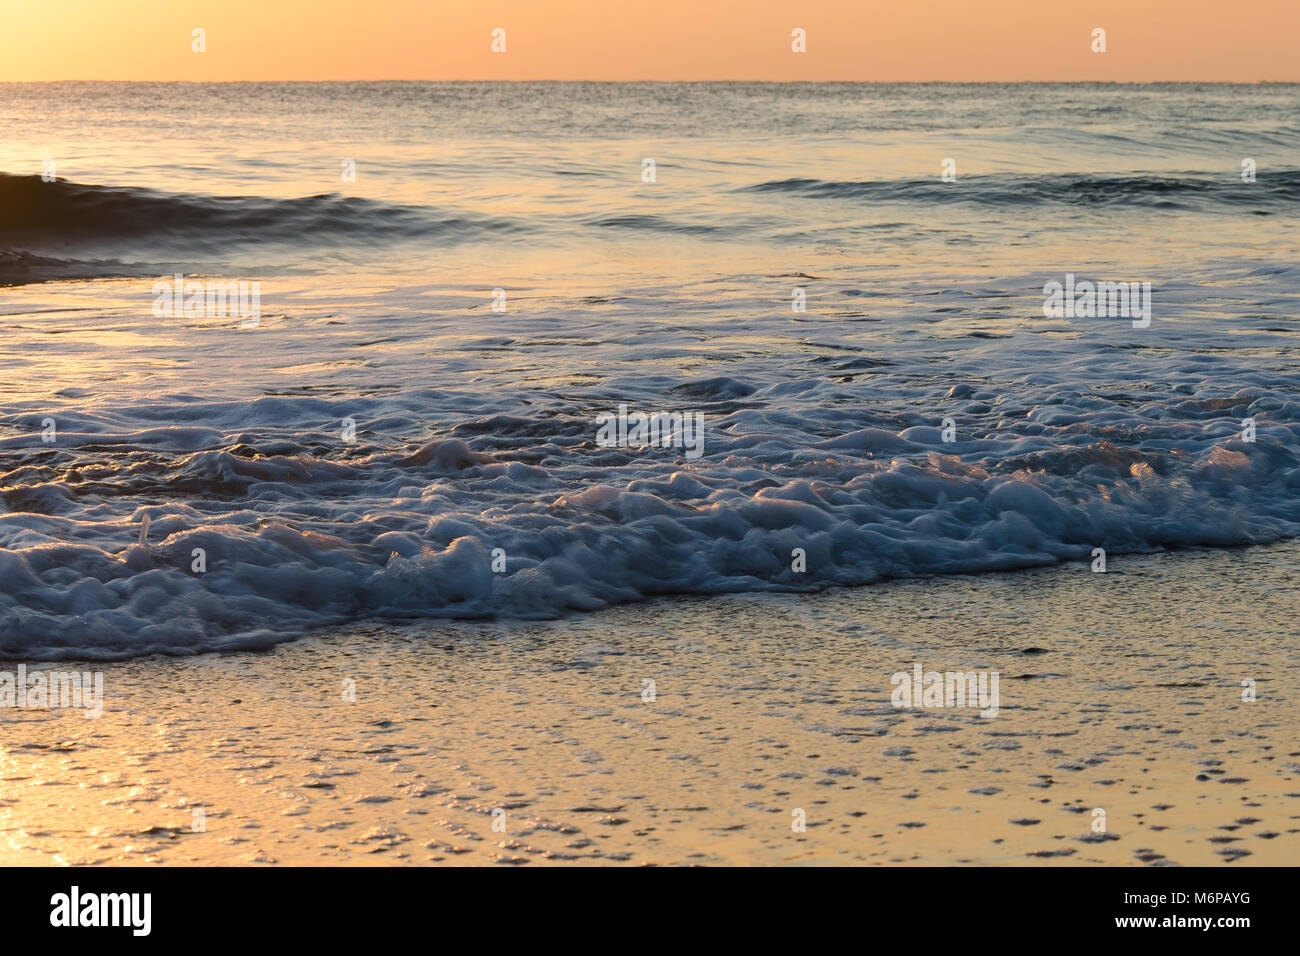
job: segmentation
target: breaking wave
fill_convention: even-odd
[[[69,251],[108,249],[116,256],[123,247],[162,262],[178,251],[216,251],[233,246],[288,242],[305,245],[361,244],[413,238],[441,244],[508,233],[522,227],[511,220],[468,213],[449,214],[436,209],[333,194],[284,199],[250,196],[227,197],[168,193],[150,189],[77,184],[60,179],[45,183],[39,176],[0,175],[0,285],[64,278],[95,278],[114,275],[149,274],[120,263],[50,255]]]
[[[1300,404],[1280,393],[1254,387],[1227,394],[1184,396],[1134,409],[1083,392],[1031,408],[1015,425],[984,425],[950,443],[932,426],[888,427],[845,413],[823,434],[807,433],[754,406],[777,391],[747,387],[746,408],[729,405],[737,383],[721,380],[706,388],[716,417],[702,459],[687,462],[671,449],[606,448],[596,445],[590,417],[489,417],[464,421],[423,444],[344,446],[325,437],[343,411],[391,417],[396,404],[269,398],[206,408],[201,426],[147,424],[195,418],[195,409],[152,405],[135,410],[140,429],[62,433],[55,447],[28,436],[0,441],[8,471],[0,477],[0,657],[96,659],[264,647],[331,623],[367,619],[478,617],[545,618],[658,595],[816,589],[910,576],[1007,570],[1087,558],[1096,546],[1115,554],[1164,548],[1262,543],[1300,534]],[[1010,409],[1017,399],[973,389],[966,399]],[[1258,421],[1258,441],[1243,441],[1236,432],[1245,415]],[[793,568],[795,548],[806,554],[806,570]],[[22,415],[9,424],[39,429]],[[233,434],[221,422],[243,423]]]

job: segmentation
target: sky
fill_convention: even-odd
[[[1300,0],[829,0],[0,0],[0,81],[66,80],[498,80],[1034,81],[1300,81]],[[806,53],[792,52],[792,30],[806,32]],[[1105,29],[1106,52],[1093,53],[1093,30]],[[505,53],[493,53],[491,32],[505,30]],[[193,51],[195,29],[203,29],[205,52]]]

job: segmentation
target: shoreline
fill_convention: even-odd
[[[1300,702],[1286,678],[1300,663],[1293,578],[1300,565],[1300,541],[1265,546],[1115,557],[1105,575],[1078,564],[986,575],[905,580],[808,594],[749,594],[659,599],[547,622],[429,622],[342,627],[267,650],[89,664],[104,673],[104,713],[92,720],[75,711],[0,709],[0,862],[15,864],[712,864],[1266,865],[1288,863],[1300,847],[1300,749],[1288,735],[1300,714]],[[925,669],[1000,672],[1000,708],[992,720],[964,708],[898,709],[890,703],[892,673]],[[1243,702],[1241,680],[1254,679],[1258,700]],[[1094,830],[1097,808],[1105,811],[1105,833]],[[791,829],[802,809],[807,830]]]

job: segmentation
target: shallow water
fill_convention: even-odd
[[[0,169],[26,173],[54,156],[62,182],[0,177],[0,310],[7,322],[0,349],[0,655],[46,660],[260,647],[328,625],[369,618],[548,617],[661,594],[803,590],[943,572],[994,571],[1162,548],[1271,542],[1300,531],[1300,378],[1295,363],[1300,171],[1294,166],[1300,87],[461,84],[21,84],[4,87]],[[174,274],[261,282],[261,321],[244,329],[239,316],[153,315],[154,282]],[[1150,327],[1121,318],[1044,318],[1044,285],[1067,277],[1152,283]],[[703,447],[603,447],[596,419],[620,406],[703,416]],[[1257,161],[1257,182],[1241,182],[1242,157]],[[341,183],[342,160],[356,160],[357,182]],[[951,156],[958,180],[939,179]]]

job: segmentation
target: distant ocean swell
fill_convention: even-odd
[[[779,179],[742,188],[752,192],[777,193],[820,199],[844,199],[868,202],[960,203],[998,207],[1035,206],[1059,204],[1107,208],[1132,207],[1205,211],[1221,210],[1238,213],[1255,208],[1268,215],[1293,210],[1300,204],[1300,169],[1281,169],[1247,183],[1229,173],[1217,178],[1198,173],[1152,175],[1036,174],[962,176],[948,184],[937,179],[896,181],[829,181],[801,178]]]
[[[183,252],[190,256],[229,248],[279,242],[306,246],[359,245],[408,240],[434,245],[544,234],[548,228],[572,229],[572,222],[523,221],[464,210],[451,210],[330,194],[289,199],[166,193],[148,189],[83,185],[60,180],[45,183],[39,176],[0,175],[0,284],[15,285],[46,280],[148,274],[116,259],[123,246],[154,263]],[[1182,210],[1264,215],[1293,215],[1300,211],[1300,169],[1273,170],[1251,183],[1193,175],[1006,174],[963,177],[953,184],[932,180],[872,181],[831,181],[808,178],[780,179],[733,187],[739,193],[871,204],[902,204],[913,207],[955,203],[999,209],[1057,204],[1104,209]],[[751,232],[755,222],[697,222],[631,212],[581,218],[579,225],[594,229],[732,239]],[[787,228],[807,229],[807,223],[792,214],[758,220],[774,237]],[[86,251],[112,251],[114,259],[82,258]]]

